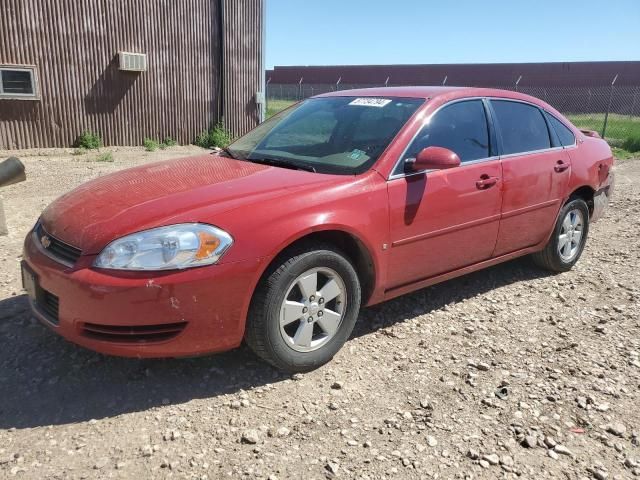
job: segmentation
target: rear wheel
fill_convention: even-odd
[[[589,210],[585,201],[579,198],[575,198],[566,203],[561,210],[552,235],[544,249],[532,255],[536,264],[551,271],[562,272],[570,270],[580,257],[585,245],[589,228]]]
[[[259,285],[253,298],[247,322],[245,340],[255,353],[278,368],[296,372],[309,371],[330,361],[351,334],[359,312],[361,297],[360,283],[356,271],[345,255],[329,246],[315,245],[292,252],[275,265]]]

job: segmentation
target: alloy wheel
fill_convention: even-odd
[[[308,270],[296,278],[289,286],[280,310],[280,331],[283,338],[289,347],[299,352],[309,352],[319,349],[332,339],[340,327],[346,307],[347,292],[344,282],[337,272],[328,268],[321,267]]]
[[[574,259],[579,252],[584,230],[584,219],[582,211],[578,209],[573,209],[568,211],[563,220],[558,239],[558,252],[563,262],[569,263]]]

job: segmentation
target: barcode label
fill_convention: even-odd
[[[348,104],[351,105],[360,106],[377,107],[381,108],[385,106],[393,100],[381,98],[363,97],[361,98],[357,98]]]

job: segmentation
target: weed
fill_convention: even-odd
[[[96,161],[101,162],[112,162],[114,161],[112,153],[107,151],[99,155],[96,159]]]
[[[164,148],[172,147],[177,145],[177,142],[173,139],[171,137],[167,136],[159,145],[161,149],[166,149]]]
[[[75,146],[86,150],[97,149],[102,146],[102,140],[99,134],[88,131],[85,131],[76,139]]]
[[[206,132],[206,131],[197,136],[194,143],[203,148],[215,148],[213,147],[223,148],[227,147],[232,141],[232,136],[230,132],[224,128],[224,125],[220,122],[213,127],[210,131]]]
[[[157,141],[153,139],[145,138],[143,142],[143,146],[144,146],[146,151],[152,152],[158,149],[159,145]]]

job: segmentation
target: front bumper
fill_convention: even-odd
[[[47,256],[31,232],[24,242],[24,262],[35,278],[37,294],[33,292],[30,298],[34,316],[57,333],[69,340],[84,347],[107,354],[132,357],[173,357],[197,355],[228,350],[239,346],[243,338],[246,315],[260,266],[259,260],[217,265],[169,272],[115,272],[90,268],[95,256],[81,256],[73,267],[66,266]]]

